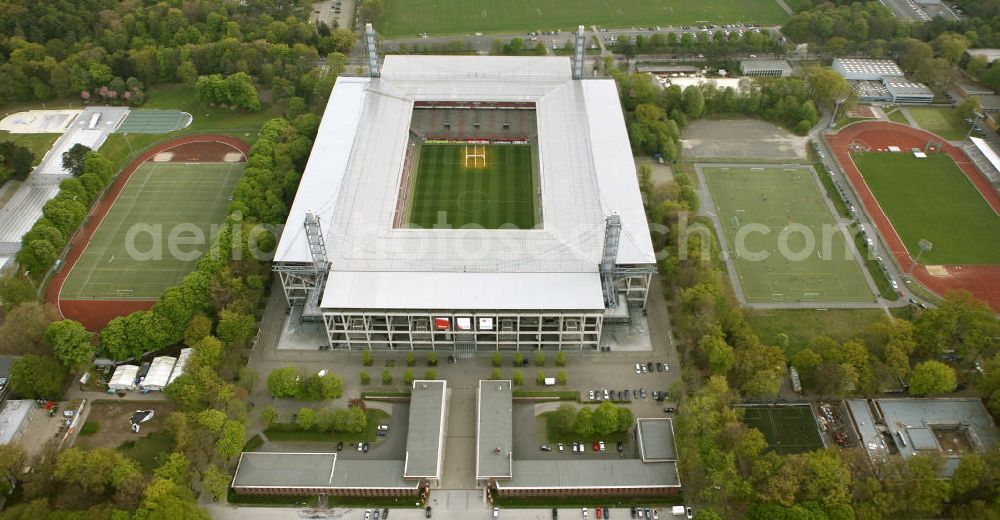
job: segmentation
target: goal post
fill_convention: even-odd
[[[464,163],[466,168],[482,168],[486,166],[486,144],[474,144],[470,145],[466,143],[465,148],[465,158]]]

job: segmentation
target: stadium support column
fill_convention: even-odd
[[[621,223],[619,214],[611,214],[606,219],[605,237],[602,260],[600,268],[602,280],[602,286],[606,308],[612,309],[617,307],[618,303],[618,298],[615,277],[615,272],[621,229]]]
[[[330,265],[326,253],[325,244],[318,217],[310,210],[305,214],[304,225],[306,236],[313,262],[314,277],[315,283],[307,299],[302,313],[303,317],[321,317],[319,309],[320,299],[328,269]]]
[[[365,27],[365,41],[368,60],[369,72],[370,77],[375,78],[380,76],[380,67],[378,59],[378,52],[376,43],[375,32],[371,23],[367,23]]]
[[[584,26],[580,25],[575,35],[574,60],[573,58],[572,76],[574,80],[578,80],[583,79],[583,75],[585,51],[585,37]]]

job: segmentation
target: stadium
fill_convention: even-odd
[[[387,56],[382,63],[372,62],[370,77],[340,77],[333,89],[295,199],[275,253],[275,270],[279,273],[292,320],[322,321],[332,349],[505,350],[595,349],[608,346],[601,333],[620,333],[642,317],[655,261],[622,112],[614,80],[583,80],[582,35],[578,57]]]

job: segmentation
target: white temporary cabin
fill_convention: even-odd
[[[187,362],[192,352],[193,348],[185,348],[180,351],[180,354],[168,380],[167,385],[171,384],[176,378],[183,374]]]
[[[138,373],[139,367],[135,365],[120,365],[115,370],[108,384],[109,391],[126,390],[134,390],[135,386],[135,380]]]
[[[177,358],[169,356],[160,356],[153,359],[150,368],[142,382],[140,384],[140,388],[145,391],[161,391],[168,384],[169,379],[177,361]]]

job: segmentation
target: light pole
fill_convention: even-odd
[[[933,249],[933,244],[928,240],[924,239],[920,239],[918,243],[919,250],[917,255],[911,264],[910,268],[907,272],[907,276],[909,276],[919,261],[920,258],[924,252]]]
[[[977,124],[984,116],[983,112],[974,112],[975,118],[970,125],[969,131],[967,132],[966,139],[968,139],[976,127]]]
[[[836,121],[837,113],[840,106],[848,99],[845,97],[841,97],[835,100],[835,105],[828,128],[833,128]]]

